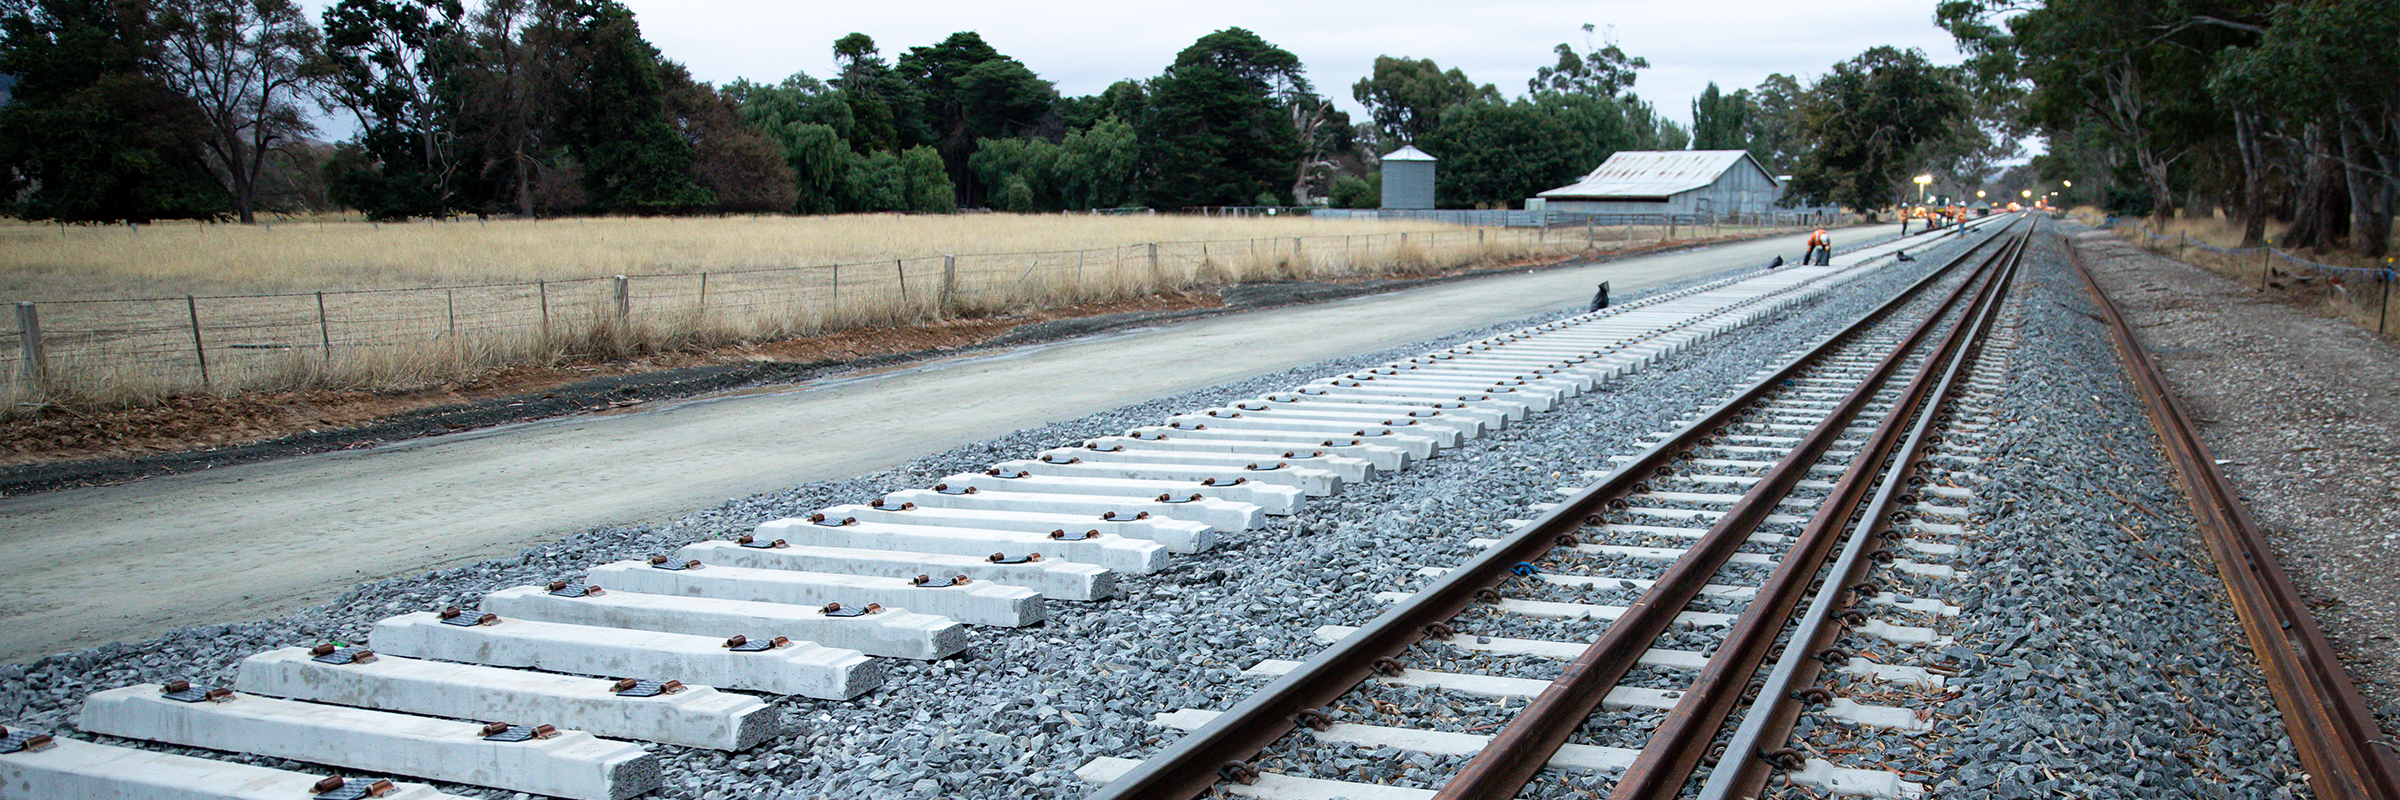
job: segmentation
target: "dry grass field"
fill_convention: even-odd
[[[670,275],[863,263],[949,254],[1058,253],[1139,244],[1389,234],[1438,228],[1428,223],[1177,216],[1000,215],[907,216],[886,214],[811,217],[633,218],[425,222],[394,224],[292,221],[257,226],[169,223],[133,227],[0,224],[0,299],[44,301],[434,287],[601,278],[616,275]]]
[[[10,316],[0,342],[11,409],[49,403],[97,407],[147,403],[178,391],[313,388],[408,389],[476,374],[497,366],[690,349],[948,317],[988,316],[1249,280],[1330,280],[1420,274],[1589,249],[1644,244],[1669,234],[1655,227],[1583,229],[1477,228],[1418,222],[1266,218],[977,214],[948,216],[641,218],[426,222],[286,221],[260,226],[161,224],[136,227],[0,225],[0,301],[36,305],[42,376],[29,379],[22,327]]]
[[[2218,214],[2205,217],[2177,218],[2158,228],[2152,220],[2140,221],[2150,235],[2128,229],[2119,233],[2136,242],[2148,242],[2153,249],[2254,287],[2265,286],[2281,292],[2292,300],[2328,316],[2347,319],[2369,331],[2400,338],[2400,308],[2391,308],[2387,298],[2400,293],[2400,287],[2388,287],[2370,275],[2352,270],[2392,269],[2394,259],[2371,260],[2346,252],[2266,254],[2254,248],[2235,252],[2243,239],[2243,222]],[[2276,242],[2289,227],[2289,223],[2270,219],[2265,232],[2269,244]],[[2077,218],[2097,225],[2105,216],[2095,208],[2077,208]],[[2345,269],[2329,275],[2295,258]],[[2393,251],[2400,251],[2400,236],[2395,236]]]

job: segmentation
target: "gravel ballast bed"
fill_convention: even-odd
[[[1934,796],[1946,798],[2270,798],[2310,796],[2266,686],[2145,414],[2055,235],[2039,235],[2015,291],[2021,338],[1985,438],[1963,554],[1951,563],[1967,573],[1957,580],[1899,580],[1888,570],[1874,577],[1911,595],[1938,598],[1965,609],[1958,618],[1907,622],[1934,625],[1957,643],[1894,661],[1943,661],[1964,669],[1948,682],[1956,698],[1905,704],[1930,708],[1938,723],[1931,735],[1906,737],[1805,716],[1793,735],[1805,752],[1837,747],[1900,755],[1891,763],[1933,775]],[[1894,649],[1851,634],[1838,645],[1855,653]]]
[[[894,660],[886,687],[852,702],[785,699],[793,735],[734,754],[661,746],[669,798],[1080,797],[1090,791],[1071,771],[1094,756],[1142,757],[1180,735],[1148,725],[1150,715],[1175,708],[1227,708],[1261,683],[1239,672],[1264,658],[1302,660],[1322,646],[1310,639],[1316,625],[1359,625],[1385,609],[1374,592],[1414,590],[1416,567],[1454,565],[1475,553],[1467,538],[1492,535],[1589,469],[1607,469],[1606,455],[1633,452],[1635,439],[1715,401],[1751,371],[1783,361],[1792,343],[1818,338],[1924,272],[1938,254],[1926,253],[1918,263],[1884,269],[1765,323],[1731,333],[1532,419],[1375,482],[1353,485],[1261,530],[1229,533],[1216,551],[1178,558],[1163,574],[1122,577],[1126,598],[1096,603],[1050,602],[1051,622],[1027,629],[973,628],[965,655],[937,662]],[[90,691],[179,677],[224,685],[241,657],[290,644],[356,639],[383,616],[473,602],[493,590],[577,575],[594,564],[670,551],[689,541],[743,533],[757,523],[930,484],[942,476],[1197,409],[1565,314],[1314,365],[1002,436],[873,474],[741,499],[660,525],[600,529],[528,550],[516,557],[363,586],[330,604],[259,622],[186,628],[139,646],[111,645],[0,669],[0,721],[68,733],[73,712]],[[2201,711],[2227,718],[2217,734],[2246,754],[2272,753],[2282,746],[2272,715],[2224,697]],[[2021,445],[2062,470],[2092,434],[2062,424],[2119,424],[2115,415],[2062,414]],[[2034,391],[2055,395],[2085,390],[2118,403],[2124,391],[2112,372],[2075,379],[2102,362],[2089,355]],[[1364,750],[1337,757],[1352,778],[1393,780],[1436,759],[1395,760],[1389,751]],[[2151,466],[2093,465],[2101,471],[2069,485],[2160,478],[2136,408],[2129,435]],[[2042,302],[2027,330],[2089,325]],[[2157,613],[2223,614],[2220,605],[2186,596]],[[2126,493],[2155,509],[2181,510],[2170,488]],[[2231,647],[2176,649],[2186,663],[2215,665]],[[445,791],[485,798],[512,797],[509,792],[445,785]],[[1980,723],[2007,727],[2011,718],[1994,702]],[[2151,642],[2174,643],[2178,634],[2164,626],[2147,634]],[[1989,667],[1961,679],[1999,681],[2002,667]],[[216,758],[296,767],[288,762],[212,754]],[[2153,611],[2147,603],[2111,612],[2137,616]],[[2028,676],[2005,679],[2008,686],[2043,680]],[[2151,542],[2182,535],[2164,527]]]

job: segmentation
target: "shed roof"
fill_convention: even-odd
[[[1601,165],[1576,183],[1539,193],[1539,197],[1564,199],[1661,198],[1711,185],[1728,170],[1746,162],[1760,173],[1774,179],[1744,150],[1717,150],[1713,151],[1621,151],[1612,155]]]
[[[1380,160],[1387,161],[1422,161],[1429,162],[1436,161],[1436,158],[1412,146],[1404,146],[1384,156]]]

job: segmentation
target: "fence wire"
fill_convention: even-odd
[[[480,367],[587,353],[626,353],[661,347],[785,338],[855,327],[923,321],[949,314],[1009,313],[1046,305],[1116,300],[1171,289],[1248,280],[1335,279],[1425,270],[1488,258],[1518,257],[1791,224],[1798,219],[1588,215],[1469,212],[1424,218],[1484,225],[1425,231],[1151,243],[1061,251],[941,255],[809,266],[356,291],[21,302],[0,342],[0,390],[14,402],[61,396],[100,397],[136,392],[402,384]]]
[[[2400,272],[2393,268],[2391,258],[2381,267],[2356,267],[2328,264],[2301,257],[2267,244],[2260,247],[2220,247],[2190,238],[2186,231],[2168,235],[2155,232],[2140,221],[2110,216],[2100,226],[2136,235],[2143,247],[2161,252],[2172,248],[2180,252],[2196,249],[2218,256],[2230,264],[2256,263],[2260,268],[2262,289],[2273,267],[2294,275],[2315,274],[2325,276],[2330,286],[2346,298],[2357,302],[2374,297],[2377,334],[2389,331],[2391,318],[2390,299],[2394,281],[2400,281]],[[2352,294],[2348,282],[2375,284],[2376,291]]]

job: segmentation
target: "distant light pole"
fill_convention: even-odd
[[[1920,205],[1924,204],[1928,188],[1933,179],[1929,174],[1921,174],[1912,180],[1920,186]]]

